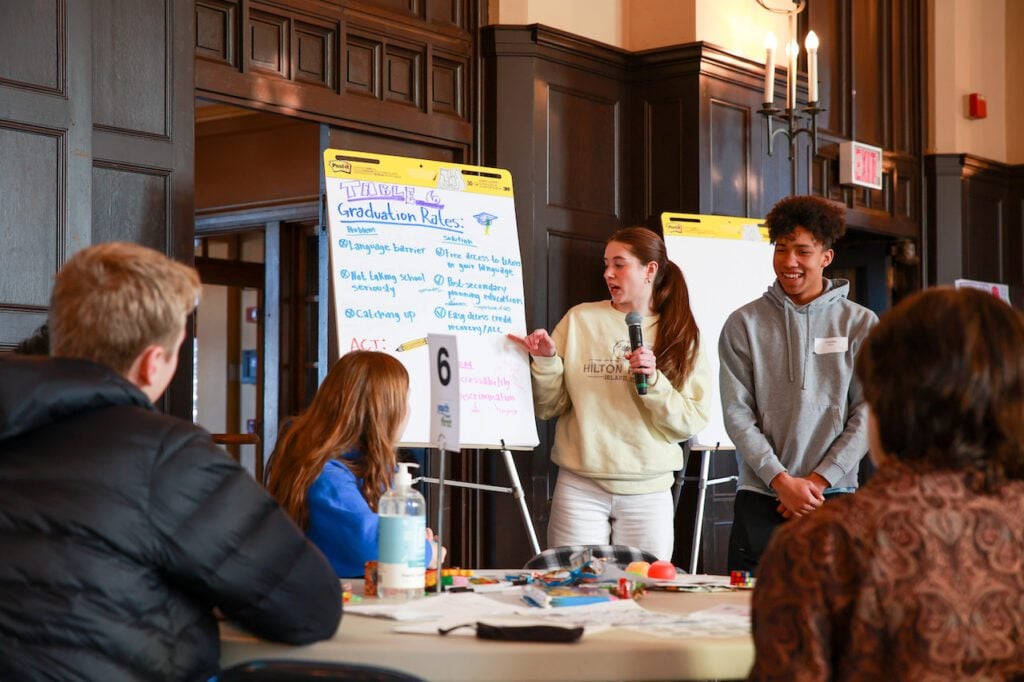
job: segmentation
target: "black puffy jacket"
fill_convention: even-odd
[[[213,607],[261,637],[292,643],[306,643],[333,636],[341,616],[340,586],[329,563],[254,479],[212,443],[208,433],[190,423],[159,413],[138,389],[106,367],[80,359],[0,358],[0,679],[175,680],[203,679],[218,670],[219,638]]]

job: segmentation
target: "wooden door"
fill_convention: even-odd
[[[121,239],[153,247],[187,263],[192,260],[194,69],[194,0],[0,0],[0,224],[5,244],[0,256],[0,345],[11,346],[44,320],[53,276],[69,255],[90,244]],[[183,346],[178,372],[164,401],[170,412],[188,418],[191,414],[191,343]]]

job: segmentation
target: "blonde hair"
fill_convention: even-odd
[[[50,302],[49,325],[51,340],[51,356],[89,359],[106,365],[121,373],[127,372],[140,354],[150,345],[158,344],[170,352],[176,352],[176,343],[188,316],[197,305],[201,289],[198,273],[192,268],[176,261],[153,249],[125,242],[110,242],[88,247],[73,255],[57,274]]]
[[[361,482],[361,493],[372,510],[376,511],[380,497],[390,486],[390,479],[396,465],[395,443],[399,436],[398,430],[406,414],[409,379],[405,367],[394,357],[381,352],[353,351],[341,357],[331,369],[307,410],[294,421],[277,442],[271,459],[267,487],[297,524],[304,529],[308,526],[307,493],[329,459],[338,457],[350,451],[358,451],[359,457],[341,460]]]

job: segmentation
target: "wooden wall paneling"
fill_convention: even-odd
[[[240,63],[239,54],[239,27],[240,23],[239,0],[196,0],[196,57],[220,63],[237,69]]]
[[[549,82],[547,93],[547,119],[546,136],[549,142],[546,158],[546,208],[558,208],[617,221],[619,216],[620,195],[618,169],[620,162],[619,153],[622,143],[619,124],[620,114],[620,100],[572,90]]]
[[[890,10],[892,30],[890,43],[891,47],[890,87],[891,99],[891,124],[890,149],[895,152],[917,156],[920,152],[920,142],[921,116],[919,90],[922,71],[920,67],[920,43],[917,30],[920,20],[917,4],[906,0],[893,0]]]
[[[851,98],[853,114],[852,138],[862,142],[885,148],[891,148],[888,127],[888,91],[890,79],[890,50],[887,40],[889,36],[889,18],[879,2],[851,2],[851,15],[852,91],[846,94]]]
[[[819,132],[842,138],[849,138],[851,134],[850,112],[850,100],[847,94],[852,90],[850,62],[853,49],[850,38],[850,0],[811,0],[801,18],[801,27],[804,33],[808,30],[814,30],[819,37],[821,46],[818,57],[819,81],[819,101],[826,110],[818,116]],[[806,71],[806,52],[801,44],[801,59]],[[784,40],[780,39],[779,44],[783,46]]]
[[[925,156],[927,185],[928,262],[927,275],[929,284],[949,284],[958,277],[1018,285],[1024,282],[1024,225],[1022,221],[1022,166],[1010,166],[966,155],[949,154]]]
[[[660,214],[665,211],[699,212],[702,200],[701,166],[707,155],[707,141],[698,133],[702,123],[702,109],[693,105],[701,100],[702,90],[700,75],[700,44],[694,44],[636,56],[630,65],[632,111],[635,124],[631,126],[631,160],[634,170],[630,190],[633,200],[631,222],[660,228]]]
[[[196,93],[207,98],[345,127],[360,127],[397,137],[424,136],[472,146],[475,134],[470,92],[476,91],[475,28],[486,16],[486,0],[424,0],[413,3],[348,0],[326,3],[311,0],[239,1],[236,10],[245,29],[240,33],[241,64],[233,65],[221,57],[223,44],[229,42],[225,27],[235,6],[223,0],[198,0],[204,41],[195,47],[197,59]]]
[[[657,226],[661,212],[668,210],[695,210],[700,201],[696,191],[686,192],[691,185],[683,180],[696,155],[685,151],[687,146],[693,146],[694,137],[683,132],[689,128],[684,122],[692,112],[685,104],[682,97],[671,96],[664,99],[643,99],[639,104],[640,136],[633,134],[635,166],[640,172],[635,174],[637,180],[635,189],[642,197],[642,216],[639,222],[650,227]]]
[[[1020,292],[1024,286],[1024,164],[1019,164],[1008,170],[1007,179],[1008,183],[1006,219],[1007,228],[1006,251],[1008,262],[1005,270],[1007,281],[1014,283]],[[1024,309],[1024,299],[1018,305]]]
[[[331,91],[336,91],[338,86],[337,65],[337,50],[339,31],[338,23],[304,21],[296,20],[293,25],[291,62],[292,66],[291,76],[294,80],[325,88]]]
[[[92,102],[92,15],[89,3],[34,0],[4,4],[4,20],[0,26],[0,197],[0,230],[5,246],[0,252],[0,349],[13,347],[45,321],[53,275],[68,256],[89,243],[91,206]]]
[[[383,44],[381,40],[370,36],[364,35],[350,28],[346,36],[344,65],[345,81],[344,92],[359,95],[363,95],[376,99],[382,99],[383,67]]]
[[[168,40],[172,30],[171,0],[93,0],[93,25],[103,28],[94,33],[93,128],[166,139],[170,136],[170,97],[165,86],[169,77],[170,52],[173,44]]]
[[[752,129],[752,108],[719,99],[709,98],[708,136],[710,143],[710,166],[714,169],[709,178],[710,198],[708,214],[746,216],[750,215],[752,201],[756,205],[758,194],[752,181],[750,133]]]
[[[263,5],[252,2],[247,16],[246,35],[248,39],[244,43],[248,48],[246,54],[249,69],[288,79],[292,73],[290,40],[291,36],[291,22],[290,17],[271,11]]]
[[[184,262],[193,262],[194,177],[194,82],[196,10],[194,0],[92,0],[93,23],[104,28],[93,32],[93,62],[92,211],[91,239],[136,241],[155,247]],[[182,418],[192,419],[192,347],[188,342],[182,346],[178,370],[163,401],[165,409]]]
[[[928,204],[926,220],[927,230],[927,282],[929,286],[948,284],[963,276],[963,232],[962,179],[963,155],[953,154],[925,156]]]
[[[430,95],[429,105],[431,113],[451,116],[462,119],[467,117],[467,75],[470,71],[468,61],[455,55],[448,55],[434,48],[431,59],[429,89]]]
[[[425,9],[424,5],[431,0],[363,0],[364,4],[401,14],[405,14],[411,16],[421,19],[425,16]]]
[[[98,161],[94,164],[92,216],[92,242],[126,241],[143,245],[162,252],[167,251],[169,217],[170,173],[167,169],[144,168]]]
[[[429,23],[440,26],[449,26],[456,29],[467,30],[466,19],[463,3],[458,0],[426,0],[426,19]]]
[[[1004,249],[1005,227],[1002,219],[1005,207],[1003,189],[996,184],[980,178],[968,176],[964,184],[965,196],[964,210],[966,233],[964,237],[964,277],[984,281],[1004,282],[1004,261],[1007,255]]]
[[[384,75],[382,91],[383,99],[387,102],[403,105],[420,110],[425,110],[424,94],[426,77],[425,71],[426,57],[426,46],[391,39],[385,42],[383,52],[383,71]]]
[[[61,96],[65,93],[65,75],[66,64],[63,44],[67,9],[64,0],[23,0],[19,2],[5,2],[3,9],[3,20],[0,24],[0,84]]]
[[[0,222],[3,226],[4,248],[1,256],[4,266],[0,271],[0,301],[32,307],[44,314],[48,304],[52,278],[59,267],[63,255],[58,250],[64,240],[65,218],[60,211],[66,189],[65,179],[66,130],[28,126],[11,121],[0,121],[0,176],[3,180],[3,201],[0,205]]]

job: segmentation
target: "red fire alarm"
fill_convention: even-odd
[[[987,105],[985,97],[983,95],[976,93],[972,93],[968,95],[968,117],[972,119],[983,119],[987,117]]]

